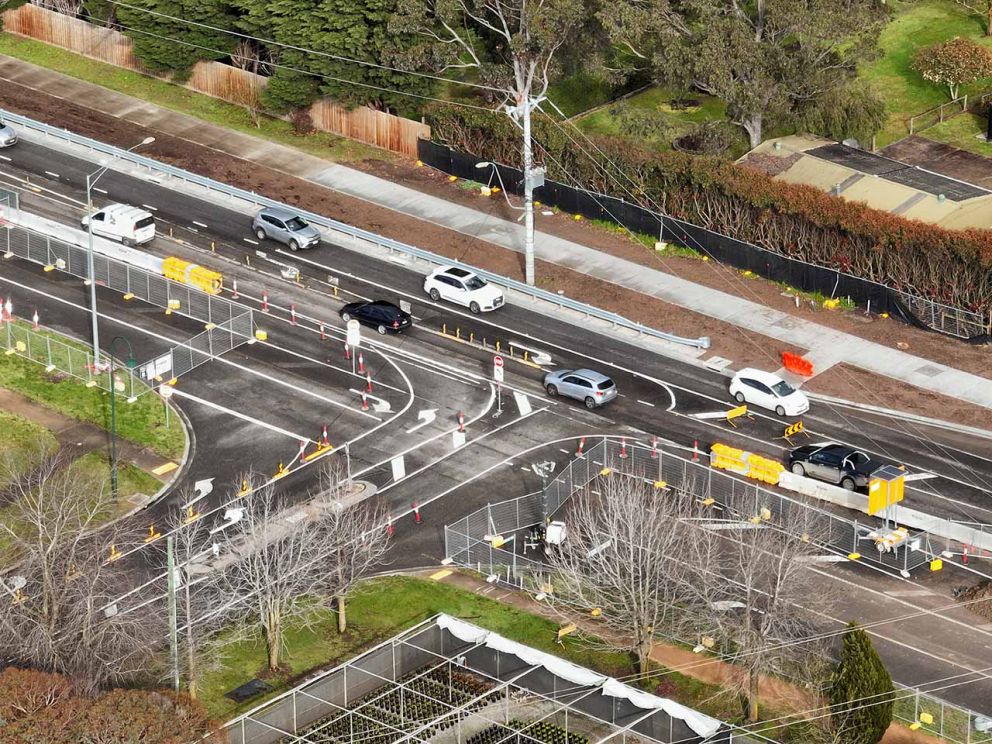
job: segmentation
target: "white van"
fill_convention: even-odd
[[[82,227],[85,231],[92,219],[92,234],[122,242],[126,245],[139,245],[152,241],[155,236],[155,226],[154,217],[150,212],[120,203],[111,205],[95,212],[90,216],[83,216],[81,223]]]

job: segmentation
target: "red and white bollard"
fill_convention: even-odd
[[[361,411],[369,411],[369,406],[367,398],[367,395],[364,391],[361,395]]]
[[[39,315],[36,308],[33,313],[32,320],[33,331],[39,331],[40,329]]]
[[[628,457],[626,441],[626,437],[621,437],[621,447],[619,456],[621,459],[625,459]]]
[[[302,461],[304,457],[306,446],[306,440],[300,440],[300,444],[299,459]]]
[[[2,296],[0,296],[0,325],[1,327],[5,319],[3,307],[4,307],[4,301]]]
[[[345,355],[346,361],[350,361],[351,359],[351,351],[350,346],[346,343],[344,346],[345,351]]]
[[[576,451],[575,456],[579,457],[584,454],[584,448],[586,440],[586,437],[581,437]]]
[[[422,519],[417,501],[413,503],[414,520],[416,524],[421,524],[423,520]]]
[[[652,437],[652,444],[651,459],[658,459],[657,441],[657,437]]]
[[[458,432],[465,432],[465,419],[463,411],[458,411]]]
[[[692,462],[699,462],[700,460],[699,446],[698,439],[694,439],[693,452]]]
[[[966,543],[963,547],[962,558],[962,564],[968,564],[969,551],[968,549],[969,547]]]
[[[322,447],[329,447],[328,430],[327,425],[324,425],[322,431]]]
[[[325,327],[323,322],[320,322],[319,324],[320,338],[323,342],[326,338]]]
[[[13,319],[13,304],[11,299],[9,295],[3,305],[3,312],[4,318],[7,322],[11,322]]]
[[[358,358],[358,370],[359,374],[365,374],[366,370],[365,369],[363,355],[361,351],[359,351]]]
[[[296,308],[295,304],[290,304],[290,312],[291,326],[297,326]]]
[[[366,392],[371,393],[373,389],[371,374],[366,372]]]
[[[262,312],[269,313],[268,295],[266,290],[263,290],[262,295]]]
[[[386,532],[388,537],[392,537],[394,533],[394,529],[392,520],[391,515],[387,515],[387,525]]]
[[[235,278],[232,282],[232,299],[239,299],[237,284],[237,280]]]

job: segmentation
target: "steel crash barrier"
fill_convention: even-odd
[[[347,237],[420,259],[436,265],[453,265],[473,272],[497,284],[539,300],[607,322],[616,327],[670,342],[702,349],[710,348],[710,339],[706,336],[695,339],[684,338],[648,327],[619,315],[461,262],[333,220],[292,206],[294,211],[313,224]],[[256,206],[285,207],[281,202],[171,166],[133,152],[129,152],[83,136],[39,122],[16,113],[0,110],[0,114],[6,120],[26,129],[110,156],[119,161],[125,162],[196,185],[217,193],[246,201]]]

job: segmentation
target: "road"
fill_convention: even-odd
[[[784,455],[783,420],[759,413],[736,428],[692,416],[729,408],[726,375],[512,303],[492,315],[478,316],[429,301],[422,292],[422,266],[380,260],[330,244],[297,256],[272,244],[258,245],[250,230],[250,217],[147,180],[109,171],[100,179],[97,205],[120,200],[154,209],[160,235],[147,250],[187,258],[222,271],[229,298],[236,279],[240,303],[256,311],[256,324],[268,331],[270,340],[240,347],[181,377],[175,395],[197,436],[178,490],[141,516],[148,522],[166,523],[187,500],[192,482],[213,477],[218,487],[195,508],[217,520],[249,467],[268,477],[297,456],[300,440],[315,442],[326,425],[337,457],[347,456],[353,476],[372,482],[395,523],[394,569],[435,564],[443,553],[441,526],[484,504],[536,491],[542,482],[529,465],[548,459],[560,464],[570,458],[578,438],[612,435],[648,443],[654,438],[704,449],[716,440],[778,459]],[[803,419],[813,438],[846,442],[876,456],[937,477],[907,485],[909,505],[939,516],[991,524],[992,442],[828,404],[817,404]],[[22,191],[22,208],[76,226],[86,197],[82,186],[95,165],[25,140],[3,154],[11,159],[0,164],[0,186]],[[2,263],[0,293],[38,310],[44,324],[81,338],[89,337],[85,292],[80,280],[15,259]],[[203,330],[201,325],[176,313],[171,315],[100,288],[101,338],[125,333],[143,362]],[[373,379],[372,410],[362,412],[360,394],[367,382],[344,357],[340,305],[355,298],[411,302],[416,326],[404,337],[363,338],[363,360]],[[540,382],[545,370],[582,366],[609,371],[622,394],[616,402],[596,412],[545,395]],[[498,417],[492,375],[493,345],[499,340],[507,365]],[[279,487],[302,494],[313,484],[313,469],[294,466]],[[854,586],[849,616],[869,616],[873,598]],[[931,660],[918,655],[904,665],[906,681],[922,681]],[[543,369],[518,357],[523,346],[550,354],[553,363]],[[274,261],[300,269],[299,283],[283,280]],[[459,412],[466,418],[465,445],[457,445]],[[416,525],[409,513],[417,503],[426,521]],[[260,311],[263,292],[269,297],[267,314]],[[504,354],[514,341],[515,357]]]

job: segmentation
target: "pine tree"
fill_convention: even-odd
[[[831,685],[830,698],[834,730],[846,744],[878,744],[892,720],[894,693],[892,679],[874,648],[868,634],[855,623],[851,623],[844,635],[840,661],[834,672]]]

